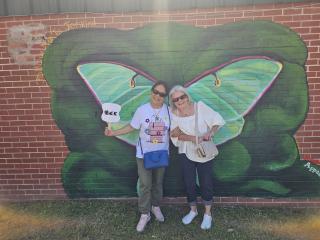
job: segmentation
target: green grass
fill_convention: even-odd
[[[166,218],[165,223],[158,223],[153,218],[143,233],[137,233],[135,227],[139,217],[136,202],[130,202],[105,200],[93,200],[89,201],[67,201],[20,203],[0,205],[0,240],[40,240],[54,239],[58,240],[71,239],[79,240],[132,239],[185,239],[246,240],[281,240],[297,239],[316,240],[320,220],[314,220],[319,215],[319,211],[314,209],[274,208],[225,207],[215,207],[213,211],[215,222],[214,228],[208,231],[204,231],[200,229],[202,210],[199,206],[199,216],[189,226],[184,226],[181,222],[181,218],[188,210],[188,206],[166,205],[161,208]],[[315,236],[307,225],[308,221],[318,224],[314,230]],[[298,233],[294,231],[300,229]]]

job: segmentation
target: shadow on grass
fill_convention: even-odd
[[[144,233],[137,233],[135,229],[139,217],[136,202],[119,202],[107,200],[93,200],[89,201],[67,201],[20,203],[3,205],[0,209],[0,240],[24,240],[29,239],[38,240],[91,239],[97,240],[108,239],[116,240],[121,239],[187,239],[246,240],[250,239],[269,240],[287,240],[294,239],[315,240],[318,232],[320,219],[312,209],[270,208],[224,207],[216,207],[213,212],[215,221],[213,229],[206,231],[200,229],[202,210],[199,206],[200,213],[190,225],[184,226],[181,222],[181,217],[189,211],[187,206],[166,205],[162,208],[166,219],[164,223],[159,223],[153,219],[148,225]]]

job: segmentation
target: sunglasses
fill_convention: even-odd
[[[181,95],[181,96],[176,98],[172,98],[172,102],[175,102],[173,103],[180,101],[178,100],[182,100],[188,97],[186,94],[185,94]]]
[[[156,95],[158,95],[163,98],[168,95],[166,94],[168,93],[159,92],[158,90],[154,89],[152,89],[152,92]]]

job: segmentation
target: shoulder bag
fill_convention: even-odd
[[[200,134],[199,135],[198,118],[198,107],[196,102],[195,104],[195,127],[196,145],[196,153],[199,158],[204,158],[210,160],[214,158],[214,157],[218,155],[218,150],[216,146],[212,140],[206,141],[202,141],[200,144],[198,138]]]

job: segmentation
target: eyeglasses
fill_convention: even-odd
[[[173,103],[180,101],[178,100],[182,100],[188,97],[186,94],[184,94],[176,98],[172,98],[172,102],[175,102]]]
[[[154,89],[152,89],[152,92],[157,95],[158,95],[163,98],[168,95],[166,94],[168,93],[159,92],[158,90]]]

